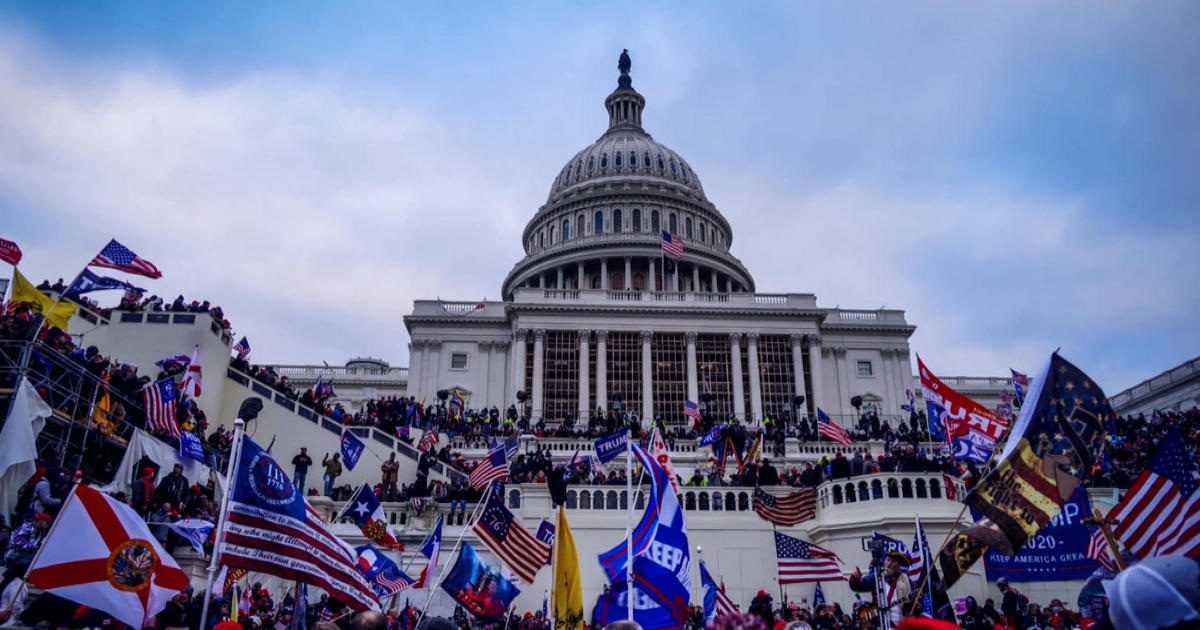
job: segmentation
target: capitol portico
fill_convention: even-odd
[[[655,139],[642,127],[646,99],[633,88],[628,57],[623,55],[617,87],[604,101],[609,125],[599,139],[570,158],[554,178],[548,197],[521,234],[525,257],[515,264],[502,284],[500,301],[449,303],[439,300],[417,301],[405,320],[411,339],[408,391],[426,392],[455,387],[469,394],[471,407],[510,405],[517,390],[526,392],[533,419],[585,418],[591,411],[619,406],[641,417],[680,421],[686,400],[703,403],[714,417],[755,421],[791,412],[795,399],[803,395],[802,415],[813,416],[818,406],[833,417],[852,415],[850,398],[861,395],[864,407],[885,416],[897,414],[913,384],[909,339],[915,329],[900,310],[857,310],[820,307],[812,293],[756,294],[754,277],[732,252],[733,230],[729,221],[706,196],[698,174],[680,155]],[[664,231],[685,244],[681,259],[664,255]]]

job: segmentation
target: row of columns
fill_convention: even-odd
[[[675,264],[675,271],[664,280],[668,287],[657,287],[657,273],[660,257],[648,257],[646,267],[648,271],[645,289],[651,291],[661,291],[680,292],[679,264]],[[622,287],[610,287],[609,258],[600,258],[601,290],[632,290],[633,264],[634,256],[623,257],[624,269]],[[554,267],[554,279],[552,283],[548,278],[549,270],[543,271],[529,280],[528,287],[536,288],[568,289],[566,279],[571,263]],[[735,284],[731,277],[725,276],[722,284],[720,274],[716,268],[708,269],[710,277],[710,286],[715,288],[717,292],[731,293]],[[586,288],[585,266],[589,261],[574,262],[576,279],[575,288]],[[701,283],[701,272],[700,265],[692,263],[691,267],[692,287],[699,287]]]
[[[746,419],[741,356],[741,343],[744,336],[747,344],[751,410],[752,418],[763,418],[761,387],[758,359],[758,333],[730,333],[730,354],[733,413],[740,420]],[[810,398],[814,407],[819,404],[818,392],[823,392],[820,367],[821,341],[817,335],[792,334],[790,338],[794,370],[794,395]],[[513,345],[515,383],[524,383],[527,339],[531,332],[534,340],[532,385],[529,393],[536,420],[540,418],[544,404],[544,329],[521,329],[516,332]],[[586,420],[590,410],[590,385],[589,360],[592,330],[579,330],[579,381],[578,412],[580,421]],[[641,418],[653,417],[652,331],[644,329],[641,333],[642,353],[641,397],[642,401]],[[607,330],[594,331],[597,345],[596,405],[608,409],[607,376]],[[699,402],[696,342],[698,333],[694,331],[686,331],[687,400]],[[806,392],[802,344],[808,341],[813,389],[811,396]]]

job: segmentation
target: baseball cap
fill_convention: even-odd
[[[1125,570],[1104,585],[1110,600],[1110,614],[1113,627],[1119,630],[1155,630],[1172,627],[1182,623],[1200,621],[1200,562],[1181,555],[1166,555],[1149,558]]]

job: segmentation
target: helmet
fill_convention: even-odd
[[[1001,577],[996,581],[997,586],[1002,589],[1008,587],[1009,583],[1007,577]]]

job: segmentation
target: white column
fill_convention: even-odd
[[[543,403],[544,353],[544,342],[546,330],[542,329],[534,329],[533,378],[531,395],[533,407],[533,421],[535,422],[543,418]]]
[[[528,329],[519,329],[515,332],[512,347],[512,366],[513,372],[510,384],[511,391],[505,393],[505,400],[514,395],[516,391],[525,389],[525,369],[526,349]]]
[[[757,344],[758,338],[758,333],[747,333],[747,348],[751,402],[751,410],[756,422],[761,423],[763,416],[761,388],[758,357],[758,348]]]
[[[658,291],[659,287],[657,286],[656,269],[656,259],[652,257],[649,260],[649,277],[647,286],[650,291]]]
[[[679,276],[680,260],[675,260],[674,262],[671,283],[672,281],[672,291],[678,293],[680,290]]]
[[[627,291],[632,289],[632,272],[631,257],[625,257],[624,262],[624,284],[623,289]]]
[[[830,348],[834,353],[840,399],[837,409],[845,409],[849,404],[850,395],[849,382],[849,376],[846,358],[847,348],[842,346]]]
[[[556,288],[560,290],[565,289],[564,282],[564,270],[562,266],[558,266],[556,269],[557,280],[556,281]]]
[[[439,384],[441,372],[440,371],[440,358],[442,342],[438,340],[428,342],[428,346],[430,350],[429,365],[430,382],[429,390],[432,392],[440,388]]]
[[[587,288],[584,283],[585,281],[584,264],[585,263],[581,262],[577,264],[577,286],[576,288],[581,290]]]
[[[590,414],[589,405],[589,346],[591,330],[580,330],[579,335],[579,390],[578,419],[585,425]]]
[[[699,266],[694,264],[692,266],[692,292],[699,292],[700,282]]]
[[[597,347],[596,400],[597,406],[602,407],[607,414],[608,409],[607,394],[607,330],[596,330]]]
[[[823,360],[822,355],[821,338],[816,335],[807,335],[809,349],[810,371],[813,389],[810,395],[812,402],[812,407],[814,410],[822,404],[824,391],[823,386]]]
[[[894,373],[891,357],[894,356],[894,350],[889,348],[884,348],[880,350],[881,358],[881,365],[878,367],[884,379],[884,392],[880,395],[885,399],[881,405],[880,414],[891,414],[898,413],[898,403],[896,403],[894,384]]]
[[[685,333],[687,344],[687,400],[694,402],[699,403],[696,346],[697,332],[690,331]]]
[[[419,397],[423,391],[427,391],[423,386],[423,380],[425,377],[426,371],[424,367],[424,341],[414,340],[410,342],[409,380],[408,387],[409,395],[415,395]]]
[[[651,342],[653,337],[652,331],[641,330],[642,348],[642,426],[652,426],[654,418],[653,413],[652,356]]]
[[[607,259],[601,259],[601,289],[606,291],[610,289],[608,272]]]
[[[790,338],[792,354],[795,386],[795,396],[807,396],[804,377],[804,370],[802,350],[801,344],[804,336],[800,334],[792,334]],[[804,407],[797,409],[793,409],[794,418],[801,418],[806,416],[806,412]]]
[[[507,341],[493,342],[493,353],[489,363],[488,381],[489,405],[494,405],[503,410],[507,407],[509,397],[513,394],[505,392],[505,366],[508,359],[507,353],[511,351],[511,344]]]
[[[907,401],[905,394],[905,389],[915,389],[911,367],[909,350],[906,348],[896,350],[896,359],[894,363],[894,368],[897,373],[898,392],[899,400],[903,400],[906,405]]]
[[[745,411],[740,340],[741,342],[741,333],[730,333],[731,359],[732,378],[733,394],[733,409],[735,417],[739,420],[745,421]]]
[[[479,354],[479,362],[478,369],[473,369],[477,374],[482,373],[482,382],[477,381],[478,384],[475,399],[477,405],[486,405],[489,398],[489,378],[492,353],[491,354],[492,342],[488,341],[478,342]]]
[[[711,274],[711,293],[719,293],[718,272],[714,267]]]

